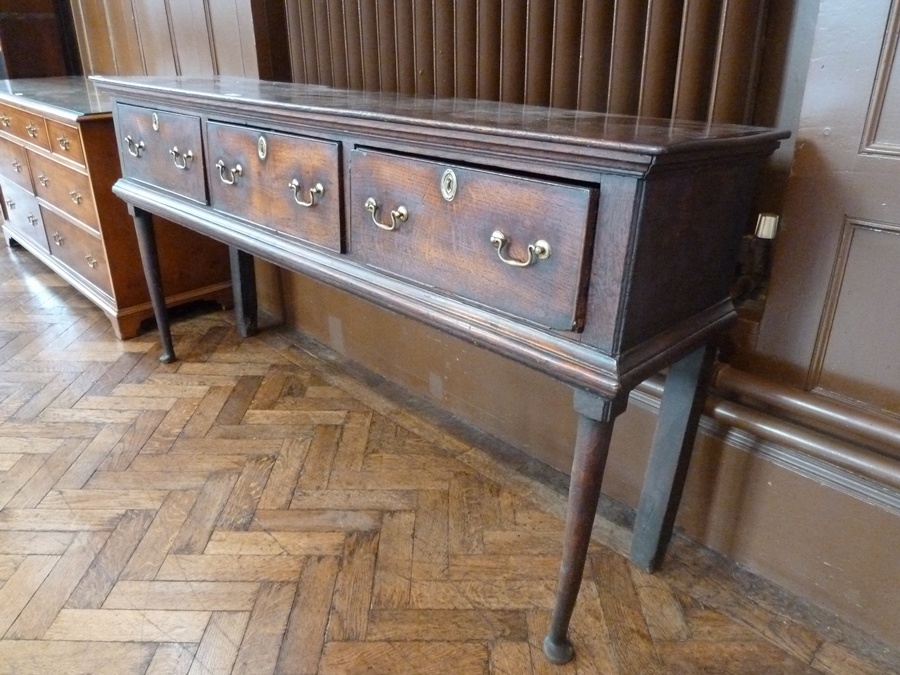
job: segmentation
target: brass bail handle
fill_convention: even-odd
[[[133,138],[129,135],[126,135],[124,139],[126,144],[126,148],[129,154],[135,157],[140,157],[145,147],[144,141],[135,142]]]
[[[297,204],[303,207],[311,207],[316,205],[318,199],[322,197],[324,193],[324,186],[320,183],[316,183],[313,187],[308,190],[309,194],[308,202],[301,200],[298,195],[304,191],[296,178],[290,181],[288,185],[289,190],[292,192],[294,200]]]
[[[528,245],[527,249],[528,255],[527,259],[523,261],[518,260],[505,256],[505,252],[509,244],[509,238],[501,230],[497,230],[492,233],[490,240],[491,244],[496,248],[498,256],[503,263],[515,267],[528,267],[540,260],[545,260],[550,257],[551,251],[549,243],[544,240],[538,240]]]
[[[191,149],[184,153],[180,153],[177,146],[174,146],[168,153],[173,156],[173,162],[178,169],[184,170],[188,168],[189,162],[194,158]]]
[[[220,180],[227,185],[234,185],[238,177],[242,175],[242,167],[240,164],[236,164],[231,170],[227,169],[224,160],[219,159],[216,164],[219,174]]]
[[[396,229],[398,222],[405,222],[409,216],[408,210],[402,205],[397,207],[397,209],[390,211],[391,221],[390,225],[385,224],[378,221],[376,215],[379,207],[377,201],[371,197],[366,200],[364,205],[366,210],[370,213],[373,221],[379,228],[388,231],[392,231]]]

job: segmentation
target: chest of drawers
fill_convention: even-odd
[[[110,187],[121,174],[109,100],[84,77],[0,81],[0,189],[3,193],[4,231],[7,241],[17,241],[105,311],[120,339],[137,335],[141,321],[152,316],[152,307],[141,267],[136,237],[125,204],[113,195]],[[231,297],[226,246],[161,219],[157,229],[167,260],[165,274],[169,305],[206,298],[229,305]]]
[[[669,366],[659,421],[636,521],[631,556],[635,564],[651,569],[664,549],[672,527],[712,360],[714,338],[735,316],[728,293],[760,166],[785,134],[763,129],[667,122],[471,101],[441,101],[232,79],[100,78],[97,84],[113,95],[123,175],[113,190],[132,206],[149,284],[160,299],[164,290],[158,271],[165,256],[155,247],[151,214],[161,215],[233,246],[238,312],[252,318],[253,306],[247,252],[324,281],[528,365],[571,385],[579,418],[557,600],[544,648],[549,660],[560,664],[573,657],[566,631],[579,588],[614,420],[627,404],[629,391],[647,376]],[[156,302],[165,359],[174,359],[165,308]]]

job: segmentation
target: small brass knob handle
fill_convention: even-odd
[[[45,175],[42,173],[38,175],[38,180],[41,185],[45,187],[49,186],[50,179]]]
[[[316,183],[315,186],[309,189],[309,201],[303,201],[297,196],[303,191],[298,180],[293,178],[288,185],[289,188],[293,195],[294,201],[299,205],[303,207],[311,207],[316,205],[317,201],[324,193],[324,186],[320,183]]]
[[[22,165],[18,162],[19,161],[14,159],[11,163],[11,165],[17,173],[21,173],[22,169]]]
[[[234,185],[238,177],[242,175],[242,167],[240,164],[236,164],[233,169],[227,169],[224,161],[220,159],[216,164],[219,174],[220,180],[227,185]]]
[[[90,254],[89,254],[85,256],[85,260],[86,260],[89,267],[93,269],[97,267],[97,262],[95,258]]]
[[[544,240],[539,240],[533,243],[529,244],[527,248],[528,256],[526,260],[522,261],[511,258],[505,256],[504,253],[509,244],[509,238],[501,231],[497,230],[492,233],[490,238],[490,242],[496,249],[500,260],[506,264],[515,267],[527,267],[533,264],[538,260],[545,260],[550,257],[550,245]]]
[[[377,220],[376,214],[379,207],[376,200],[371,197],[366,200],[364,205],[366,210],[371,214],[372,221],[380,228],[384,230],[391,231],[395,230],[398,222],[406,222],[409,216],[408,210],[402,205],[398,207],[390,212],[391,220],[391,224],[389,225],[382,223]]]
[[[58,245],[62,246],[64,239],[60,233],[56,232],[52,236],[53,241]]]
[[[14,201],[10,199],[6,199],[5,202],[9,210],[13,210],[17,207]]]
[[[140,141],[136,143],[130,135],[126,135],[124,139],[126,144],[126,148],[128,153],[134,157],[140,157],[145,147],[144,141]]]
[[[26,131],[29,136],[33,138],[36,138],[38,132],[38,128],[29,122],[26,126]]]
[[[29,213],[26,218],[31,225],[34,226],[38,223],[38,220],[33,214]]]
[[[73,190],[68,193],[70,197],[75,204],[81,204],[83,200],[83,196],[76,190]]]
[[[11,118],[7,115],[3,114],[1,115],[0,116],[0,124],[2,124],[2,126],[9,127],[11,124]]]
[[[174,146],[168,153],[172,155],[175,166],[179,169],[184,170],[189,168],[189,164],[193,158],[193,154],[191,149],[184,153],[180,153],[178,147]]]
[[[70,149],[70,140],[64,135],[57,137],[57,141],[59,145],[62,150],[67,151]]]

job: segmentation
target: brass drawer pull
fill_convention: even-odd
[[[64,135],[57,137],[57,141],[61,149],[65,151],[69,151],[70,147],[70,140]]]
[[[14,159],[11,163],[11,165],[17,173],[21,173],[22,169],[22,165],[18,162],[19,161]]]
[[[234,185],[238,177],[242,175],[242,167],[240,164],[236,164],[234,168],[230,170],[227,169],[224,161],[220,159],[217,161],[216,166],[218,169],[220,180],[227,185]]]
[[[26,131],[29,136],[33,138],[36,138],[38,132],[38,128],[29,122],[26,126]]]
[[[376,217],[376,213],[378,209],[378,205],[375,199],[370,197],[366,201],[364,205],[366,209],[371,215],[373,222],[381,229],[389,231],[393,231],[396,227],[398,221],[405,222],[409,216],[407,209],[402,205],[398,207],[390,212],[391,218],[391,224],[387,225],[378,221]]]
[[[38,180],[41,185],[45,187],[48,187],[51,180],[42,173],[38,175]]]
[[[33,214],[29,213],[26,218],[31,225],[34,226],[39,222],[38,220]]]
[[[83,200],[83,196],[76,190],[73,190],[68,193],[70,197],[75,204],[81,204]]]
[[[321,183],[316,183],[315,186],[309,189],[309,201],[303,201],[297,197],[302,191],[299,181],[297,179],[293,179],[288,185],[289,188],[293,195],[294,201],[299,205],[305,207],[311,207],[316,205],[316,200],[324,194],[324,188]]]
[[[5,202],[9,210],[13,210],[17,207],[14,201],[10,199],[6,199]]]
[[[185,153],[180,153],[177,146],[174,146],[168,153],[173,156],[173,162],[178,169],[184,170],[188,168],[189,163],[193,158],[193,154],[191,150],[189,150]]]
[[[60,233],[56,232],[52,236],[53,241],[58,245],[62,246],[64,239]]]
[[[498,256],[503,263],[515,267],[527,267],[539,260],[545,260],[550,257],[550,245],[544,240],[539,240],[527,246],[528,258],[523,261],[516,260],[512,258],[504,257],[504,251],[509,243],[509,239],[503,232],[496,230],[491,234],[490,241],[497,250]]]
[[[92,268],[96,268],[98,263],[97,262],[91,254],[89,254],[85,256],[85,260],[87,261],[88,266]]]
[[[11,119],[8,115],[4,114],[0,115],[0,124],[2,124],[2,126],[9,127],[11,124]]]
[[[128,153],[134,157],[140,157],[145,147],[143,140],[135,143],[133,139],[130,135],[126,135],[124,141],[125,139],[126,146]]]

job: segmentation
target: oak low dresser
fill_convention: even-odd
[[[152,316],[152,307],[142,271],[135,232],[125,205],[110,190],[120,174],[110,101],[85,77],[0,80],[0,189],[3,195],[4,233],[8,243],[16,241],[106,312],[119,339],[137,336],[141,321]],[[231,297],[227,247],[174,224],[159,221],[160,245],[166,255],[164,274],[170,306],[204,298],[230,307]]]
[[[123,176],[113,189],[132,209],[167,361],[174,358],[159,273],[166,252],[157,249],[151,214],[160,215],[231,245],[239,329],[249,334],[255,320],[251,254],[308,275],[528,365],[571,385],[579,418],[558,593],[544,650],[551,662],[564,663],[574,656],[567,632],[581,580],[613,424],[627,404],[629,391],[649,375],[669,366],[656,435],[637,516],[631,554],[634,563],[652,569],[671,534],[713,355],[713,340],[735,317],[728,291],[761,165],[786,134],[757,128],[667,122],[488,102],[430,99],[233,79],[110,78],[96,80],[112,96]]]

